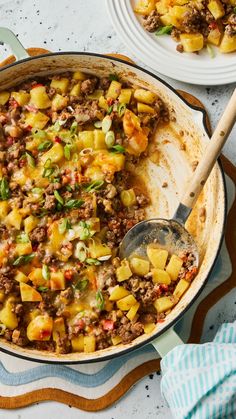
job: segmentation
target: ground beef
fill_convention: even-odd
[[[15,329],[12,334],[12,342],[15,344],[19,346],[24,347],[28,345],[29,341],[26,334],[26,330],[23,328],[19,328],[21,329]]]
[[[45,241],[47,237],[47,231],[46,227],[35,227],[29,234],[29,236],[30,240],[36,243],[40,243]]]
[[[105,194],[106,198],[110,199],[114,198],[117,194],[117,191],[115,186],[111,184],[108,184],[105,190]]]
[[[71,287],[66,288],[65,290],[61,291],[60,295],[62,298],[67,300],[66,304],[67,303],[68,305],[71,301],[72,302],[74,296],[73,291]]]
[[[150,14],[144,17],[143,21],[143,25],[146,30],[150,32],[153,32],[157,30],[162,25],[159,14],[158,14],[156,10],[153,10]]]
[[[106,333],[102,331],[101,333],[96,336],[96,349],[99,350],[107,348],[109,345],[110,347],[109,336],[106,331]]]
[[[236,35],[236,15],[235,13],[231,13],[233,14],[229,17],[228,22],[228,24],[226,26],[225,31],[229,36],[233,36]]]
[[[109,87],[111,82],[109,78],[107,77],[103,77],[102,79],[101,77],[99,84],[99,88],[104,89],[102,90],[107,90]]]
[[[95,100],[92,101],[89,101],[85,104],[80,104],[76,105],[75,110],[75,115],[74,113],[75,118],[79,125],[82,125],[91,121],[97,120],[97,116],[98,112],[102,112],[98,106],[98,102]]]
[[[144,313],[140,315],[139,320],[141,322],[145,324],[150,323],[156,323],[157,319],[157,314],[155,313]]]
[[[106,289],[112,286],[114,286],[116,285],[116,281],[115,270],[114,266],[110,265],[109,262],[99,266],[97,273],[97,287],[100,289]]]
[[[15,314],[19,315],[17,316],[22,316],[24,312],[24,308],[22,303],[21,305],[20,303],[16,305],[14,309]]]
[[[11,293],[12,289],[13,291],[14,285],[14,279],[11,278],[10,275],[8,276],[0,273],[0,290],[3,290],[6,295],[10,293]]]
[[[55,293],[53,291],[49,291],[48,289],[47,293],[41,293],[43,300],[39,305],[39,309],[50,315],[55,316],[57,309],[54,304]]]
[[[91,79],[87,79],[83,81],[82,80],[81,87],[81,92],[84,94],[88,95],[93,93],[96,87],[97,83],[97,78],[89,78]]]
[[[55,190],[56,190],[60,189],[62,185],[58,182],[53,182],[55,183],[50,183],[48,187],[46,189],[46,193],[49,194],[53,194]]]
[[[132,324],[134,323],[129,322],[129,323],[122,325],[119,327],[117,332],[118,336],[120,336],[122,340],[122,343],[126,344],[129,343],[139,336],[143,333],[143,324],[139,322]]]
[[[54,195],[46,195],[45,201],[44,204],[44,209],[49,210],[49,211],[55,209],[56,205],[56,197],[55,199]]]
[[[60,337],[57,341],[57,352],[60,354],[66,354],[70,352],[71,352],[71,344],[68,338],[68,335],[64,335],[66,336]]]
[[[129,290],[130,290],[137,300],[143,304],[143,306],[147,306],[153,303],[157,298],[160,291],[158,285],[153,284],[152,280],[146,279],[142,279],[137,276],[132,277],[128,280],[130,281],[124,282],[124,286]]]
[[[148,205],[150,201],[148,197],[147,196],[143,194],[140,194],[136,196],[137,204],[138,202],[139,206],[144,207]]]

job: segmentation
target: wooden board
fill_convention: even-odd
[[[123,396],[136,382],[147,375],[160,370],[160,359],[146,362],[133,370],[128,374],[113,388],[105,395],[96,399],[89,399],[57,389],[47,388],[30,392],[13,398],[9,397],[0,397],[0,409],[14,409],[31,405],[43,401],[56,401],[87,411],[97,411],[102,410],[110,406]],[[234,256],[236,253],[236,200],[235,200],[228,215],[227,220],[225,233],[226,245],[230,256],[232,267],[232,273],[230,277],[207,296],[198,306],[193,318],[190,336],[188,343],[198,343],[201,337],[206,316],[211,307],[232,289],[236,286],[236,259]],[[226,158],[222,155],[221,160],[225,172],[232,180],[236,184],[236,167]],[[204,109],[203,104],[195,97],[188,93],[180,90],[179,92],[189,104],[199,107],[200,109]],[[29,48],[28,51],[31,56],[47,53],[47,50],[35,48]],[[3,61],[0,66],[4,66],[14,62],[14,55]],[[205,114],[206,121],[209,133],[211,129],[209,119],[206,112]],[[126,57],[114,54],[109,55],[132,61]]]

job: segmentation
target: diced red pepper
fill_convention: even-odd
[[[52,272],[56,272],[57,271],[57,267],[55,265],[51,265],[50,268],[50,269]]]
[[[51,335],[51,331],[49,330],[42,330],[40,333],[40,339],[44,339],[50,337]]]
[[[21,167],[21,168],[26,165],[26,159],[20,159],[19,162],[19,167]]]
[[[158,323],[162,323],[166,320],[164,319],[160,319],[159,318]]]
[[[218,25],[216,21],[212,21],[209,25],[209,29],[213,29],[211,30],[216,29],[218,28]]]
[[[64,274],[65,279],[69,281],[72,280],[74,272],[73,274],[73,270],[69,269],[65,271]]]
[[[167,292],[169,288],[167,284],[160,284],[160,287],[162,291]]]
[[[36,88],[37,87],[43,86],[43,84],[39,83],[32,85],[32,89]]]
[[[197,267],[193,267],[191,270],[186,273],[185,278],[187,281],[191,281],[196,275],[197,273],[197,269],[198,271]]]
[[[57,143],[61,143],[62,141],[60,137],[56,136],[54,139],[55,142]]]
[[[113,330],[114,328],[114,321],[107,319],[103,321],[103,329],[106,330]]]
[[[30,132],[32,131],[32,126],[29,125],[25,127],[24,126],[24,130]]]
[[[14,142],[14,140],[10,135],[9,137],[8,135],[7,140],[6,142],[7,146],[11,146]]]
[[[110,97],[109,98],[108,96],[107,101],[108,106],[110,106],[114,103],[114,99]]]

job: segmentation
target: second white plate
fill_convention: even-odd
[[[125,44],[137,57],[141,61],[153,69],[162,74],[177,80],[189,83],[209,86],[226,84],[236,82],[236,53],[226,54],[221,54],[215,48],[215,57],[211,59],[207,51],[203,51],[199,54],[181,54],[176,51],[176,43],[168,36],[157,37],[153,34],[149,33],[142,28],[141,19],[133,11],[136,0],[107,0],[107,8],[113,25]]]

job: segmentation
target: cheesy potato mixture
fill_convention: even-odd
[[[188,287],[196,272],[193,255],[168,255],[167,251],[154,244],[148,247],[146,260],[134,255],[128,260],[120,260],[118,256],[119,243],[130,228],[145,218],[145,209],[149,204],[149,199],[139,179],[134,180],[132,169],[145,154],[153,132],[158,124],[168,124],[169,116],[168,109],[160,98],[154,93],[139,87],[131,86],[115,74],[102,78],[78,72],[31,80],[10,90],[0,91],[0,337],[20,346],[64,354],[72,352],[91,352],[122,343],[128,343],[143,333],[150,333],[176,303]]]

